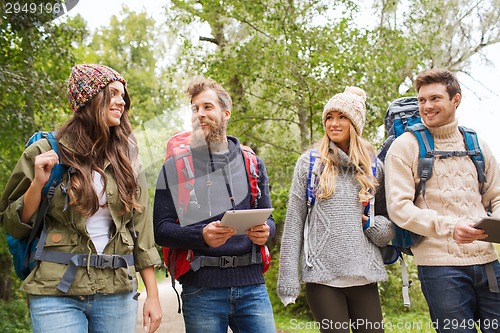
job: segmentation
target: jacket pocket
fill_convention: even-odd
[[[53,230],[48,233],[45,244],[45,250],[53,250],[67,252],[74,252],[74,249],[78,243],[78,238],[79,240],[78,234],[74,233],[66,232],[62,232],[57,230]]]
[[[123,247],[123,251],[120,250],[118,253],[129,254],[133,253],[134,247],[134,242],[133,237],[129,230],[125,228],[120,231],[120,236],[121,244],[117,245],[119,247]]]
[[[122,267],[115,270],[115,276],[114,280],[116,286],[122,286],[121,288],[127,286],[127,290],[131,290],[133,283],[137,286],[136,272],[134,263],[126,268]],[[132,255],[134,250],[134,242],[133,237],[128,229],[124,227],[119,233],[117,240],[116,248],[117,250],[115,254],[122,255]],[[130,279],[132,277],[133,282]]]
[[[44,248],[44,252],[47,251],[59,251],[69,253],[79,253],[76,250],[78,244],[79,236],[75,233],[70,233],[53,230],[48,233]],[[64,264],[55,263],[48,261],[41,261],[38,274],[45,280],[60,280],[64,273],[68,265]],[[50,260],[50,257],[46,259]]]

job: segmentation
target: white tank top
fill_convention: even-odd
[[[106,192],[102,193],[104,186],[101,174],[93,170],[93,187],[99,199],[99,210],[93,215],[86,220],[86,227],[92,241],[96,249],[98,254],[102,254],[106,245],[109,240],[109,230],[112,223],[112,218],[108,206],[106,205],[107,201],[107,196]]]

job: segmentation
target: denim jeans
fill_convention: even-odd
[[[182,295],[182,308],[186,330],[186,333],[226,333],[229,326],[234,333],[272,333],[276,332],[272,308],[265,285],[262,284],[248,286],[225,288],[201,288],[197,287],[183,286]]]
[[[29,295],[29,302],[31,319],[34,333],[105,333],[114,332],[135,333],[138,308],[138,302],[133,299],[133,292],[128,293],[116,294],[98,294],[87,296],[41,296]]]
[[[483,333],[500,332],[500,293],[494,293],[490,291],[486,273],[485,265],[473,265],[471,266],[418,266],[418,274],[422,290],[428,304],[433,325],[437,332],[469,333],[476,332],[475,323]],[[497,280],[500,286],[500,262],[494,261],[493,266]]]

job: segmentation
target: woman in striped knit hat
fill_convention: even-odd
[[[137,316],[136,271],[140,272],[147,291],[143,314],[145,330],[154,333],[161,320],[161,310],[153,266],[161,262],[154,244],[149,198],[144,175],[139,162],[137,147],[128,117],[130,102],[125,79],[116,71],[106,66],[93,64],[81,64],[73,67],[68,81],[68,99],[74,116],[60,128],[55,136],[59,153],[53,151],[48,140],[39,140],[28,146],[19,160],[4,190],[0,204],[0,221],[8,234],[20,239],[29,235],[42,201],[42,190],[56,164],[63,164],[66,171],[58,185],[46,211],[42,242],[41,260],[23,281],[20,289],[28,294],[33,331],[46,333],[81,332],[135,332]]]

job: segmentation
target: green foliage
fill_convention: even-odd
[[[153,203],[157,179],[166,155],[166,144],[169,138],[173,135],[176,130],[171,126],[165,118],[161,117],[156,117],[137,126],[134,130],[134,134],[138,144],[141,159],[144,171],[145,171],[151,200]]]
[[[31,323],[27,309],[27,302],[26,298],[21,298],[6,302],[0,300],[0,321],[2,324],[2,332],[17,333],[27,333],[32,332],[31,327]]]
[[[279,254],[276,248],[272,253],[273,256],[272,260],[272,264],[269,269],[265,274],[266,284],[273,309],[275,315],[291,319],[308,321],[312,321],[313,319],[312,315],[308,307],[305,297],[305,288],[302,288],[301,292],[295,303],[296,304],[291,304],[285,307],[279,298],[276,291],[276,283],[278,279],[279,265]]]
[[[288,188],[296,158],[323,135],[321,120],[322,110],[328,99],[349,85],[357,85],[364,88],[368,95],[368,121],[366,133],[371,138],[376,137],[376,128],[381,125],[388,102],[398,97],[398,87],[407,74],[402,68],[410,72],[417,66],[415,47],[402,47],[409,44],[402,33],[394,31],[384,33],[380,30],[370,31],[357,28],[351,16],[358,9],[349,1],[338,1],[327,3],[323,1],[311,1],[285,2],[271,0],[254,3],[246,1],[233,1],[222,9],[218,1],[206,1],[202,3],[176,0],[169,14],[189,24],[203,24],[211,27],[211,34],[199,36],[200,42],[196,43],[191,35],[182,35],[187,40],[183,45],[183,57],[190,57],[190,62],[186,64],[187,71],[212,77],[228,89],[233,99],[233,114],[228,131],[256,150],[265,160],[273,187]],[[179,20],[169,22],[179,30]],[[342,8],[342,15],[330,15]],[[312,18],[321,23],[311,25]]]
[[[110,66],[122,74],[127,81],[127,86],[132,100],[131,117],[132,125],[140,125],[145,122],[150,121],[158,117],[162,118],[163,123],[168,124],[167,128],[181,127],[181,122],[176,111],[179,104],[179,98],[181,91],[173,82],[175,75],[171,77],[168,74],[170,64],[163,63],[161,60],[166,52],[163,36],[167,34],[163,27],[158,26],[154,20],[144,11],[136,13],[123,6],[120,19],[116,16],[112,16],[109,26],[99,28],[92,36],[91,41],[87,44],[83,42],[81,46],[84,51],[79,54],[80,62],[88,62],[99,63]]]
[[[431,321],[427,312],[411,311],[395,315],[393,314],[384,314],[385,332],[408,333],[433,333],[436,331],[432,327]]]
[[[442,67],[455,71],[466,71],[473,57],[479,54],[484,56],[484,49],[489,46],[500,42],[500,7],[497,0],[478,1],[474,2],[464,0],[409,0],[405,1],[374,1],[379,12],[380,22],[380,27],[386,27],[392,30],[400,29],[404,32],[411,44],[416,45],[420,48],[420,56],[423,68]]]
[[[32,132],[36,129],[53,129],[64,116],[65,104],[63,90],[72,60],[72,39],[81,34],[81,28],[70,24],[63,26],[57,26],[50,22],[41,27],[36,27],[26,30],[17,30],[9,24],[7,20],[2,20],[0,30],[4,39],[0,46],[0,63],[4,64],[0,69],[0,129],[2,133],[0,149],[0,183],[3,187],[12,168],[23,148],[24,143]]]
[[[21,333],[28,332],[32,332],[27,299],[27,295],[19,290],[22,281],[15,275],[14,271],[8,268],[12,267],[11,263],[2,262],[2,273],[7,272],[12,275],[11,276],[10,280],[12,284],[12,293],[8,301],[0,299],[0,321],[2,324],[2,332],[16,332]],[[3,274],[2,276],[1,283],[6,283]],[[3,231],[1,234],[2,239],[5,239]],[[7,257],[10,259],[10,252]],[[4,248],[1,244],[0,247]]]
[[[379,284],[379,290],[383,307],[387,312],[393,315],[398,315],[411,312],[414,313],[428,313],[428,307],[421,291],[420,282],[418,278],[417,268],[413,260],[413,256],[405,256],[404,257],[407,267],[409,278],[411,282],[409,290],[411,302],[411,307],[404,307],[401,288],[402,288],[402,279],[401,268],[398,262],[386,266],[388,276],[388,280]]]

